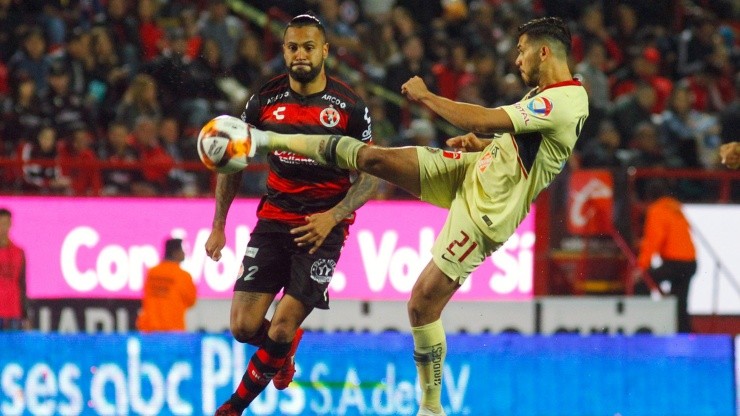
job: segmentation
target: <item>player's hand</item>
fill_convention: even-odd
[[[721,163],[731,169],[736,169],[740,168],[740,142],[734,142],[730,143],[727,143],[721,146],[719,151],[721,160]]]
[[[422,99],[429,94],[429,91],[423,80],[418,76],[414,76],[401,86],[401,93],[405,95],[409,99],[414,101],[418,101]]]
[[[327,211],[320,213],[314,214],[306,217],[307,224],[290,229],[291,234],[300,235],[293,239],[299,247],[303,247],[310,246],[309,254],[314,254],[323,243],[331,231],[338,222],[331,211]]]
[[[226,240],[224,231],[221,229],[212,229],[210,234],[205,244],[206,254],[214,261],[219,261],[221,257],[221,250],[224,248]]]
[[[446,142],[447,146],[454,148],[455,150],[469,152],[477,152],[481,151],[486,147],[487,143],[478,138],[475,134],[471,133],[467,133],[467,134],[450,138]]]

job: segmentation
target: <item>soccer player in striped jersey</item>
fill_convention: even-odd
[[[234,289],[230,322],[232,334],[239,341],[258,346],[236,391],[217,411],[216,415],[239,415],[271,381],[279,389],[287,388],[295,373],[294,355],[302,333],[301,324],[314,308],[325,309],[329,307],[328,287],[355,212],[375,193],[378,181],[374,176],[334,166],[321,165],[309,158],[289,151],[280,150],[268,153],[269,170],[266,193],[257,210],[258,221],[252,233]],[[283,51],[287,72],[268,81],[247,103],[241,119],[259,128],[282,133],[329,134],[356,137],[358,143],[368,144],[372,142],[370,114],[363,100],[341,81],[325,74],[324,63],[329,50],[323,26],[315,16],[305,14],[294,17],[284,32]],[[210,236],[206,243],[206,253],[216,262],[225,243],[224,228],[228,210],[239,188],[243,176],[240,172],[232,175],[218,174],[216,192],[216,210]],[[285,291],[270,322],[264,317],[280,289]]]
[[[402,93],[411,100],[420,102],[453,124],[471,133],[449,139],[447,145],[465,152],[454,152],[424,147],[386,148],[368,146],[351,138],[335,136],[287,136],[270,132],[253,132],[252,141],[257,151],[281,149],[302,154],[327,164],[369,173],[393,183],[428,202],[449,209],[449,215],[433,246],[433,257],[415,284],[407,307],[414,341],[414,355],[422,391],[418,415],[445,415],[440,399],[442,375],[447,347],[441,316],[443,309],[471,272],[487,257],[505,243],[528,213],[532,202],[561,170],[572,151],[588,113],[588,96],[582,85],[572,77],[567,61],[571,43],[570,31],[560,18],[547,17],[533,20],[519,27],[516,64],[524,83],[533,89],[521,100],[511,105],[489,108],[453,101],[431,93],[419,77],[413,77],[402,86]]]

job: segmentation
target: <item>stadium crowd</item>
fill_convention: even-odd
[[[490,107],[519,100],[526,93],[512,56],[516,54],[516,27],[533,17],[552,14],[569,20],[573,34],[573,70],[586,86],[590,99],[590,116],[579,138],[572,167],[650,167],[719,169],[719,145],[740,139],[740,6],[731,0],[604,0],[365,0],[241,1],[209,0],[0,0],[0,160],[19,162],[0,164],[0,192],[75,195],[199,195],[212,192],[212,175],[201,169],[185,169],[182,162],[198,162],[195,141],[200,127],[213,116],[226,113],[239,115],[254,88],[283,70],[280,36],[254,23],[242,10],[254,7],[277,21],[312,10],[324,24],[335,59],[328,69],[346,80],[369,104],[376,144],[442,146],[447,133],[442,124],[421,108],[398,99],[401,83],[418,74],[433,90],[448,98]],[[245,195],[262,193],[262,172],[256,170],[242,188]],[[106,162],[99,171],[97,161]]]

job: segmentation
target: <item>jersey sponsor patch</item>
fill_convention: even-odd
[[[259,249],[256,247],[247,247],[245,254],[246,257],[255,258]]]
[[[321,123],[327,128],[331,128],[339,124],[340,120],[340,114],[337,110],[332,107],[327,107],[321,111],[319,118]]]
[[[315,281],[320,284],[324,284],[329,283],[333,275],[336,266],[336,262],[332,259],[318,259],[312,264],[310,274],[311,279]]]
[[[456,160],[461,159],[462,155],[462,153],[458,151],[453,151],[443,150],[443,154],[442,152],[443,157]]]
[[[548,116],[552,110],[553,106],[552,102],[548,98],[544,97],[536,97],[531,100],[527,106],[527,108],[532,114],[544,117]]]

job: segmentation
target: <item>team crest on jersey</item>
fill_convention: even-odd
[[[312,264],[310,273],[311,279],[320,284],[330,283],[332,277],[336,266],[336,262],[332,259],[318,259]]]
[[[478,161],[477,166],[480,173],[481,173],[485,172],[492,162],[493,161],[493,157],[490,151],[487,151]]]
[[[553,107],[553,105],[551,101],[545,97],[536,97],[531,100],[527,106],[528,110],[533,114],[545,117],[549,115]]]
[[[337,110],[332,107],[327,107],[321,111],[319,118],[321,123],[326,127],[331,128],[339,124],[340,120],[340,114]]]

